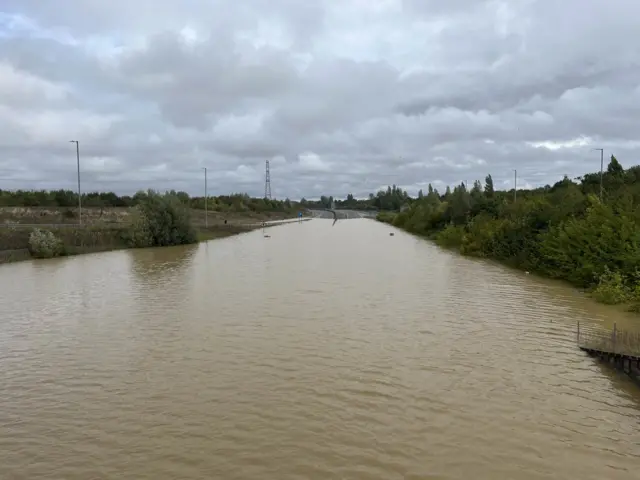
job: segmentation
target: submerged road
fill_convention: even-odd
[[[335,210],[338,220],[354,219],[363,218],[375,218],[376,212],[372,212],[352,210]],[[327,210],[310,210],[314,218],[333,219],[334,217],[332,212]]]
[[[89,478],[268,480],[330,479],[369,480],[423,479],[524,480],[631,480],[638,479],[640,390],[626,377],[604,367],[576,347],[576,322],[629,330],[638,320],[631,314],[597,304],[565,284],[536,277],[486,261],[464,257],[416,237],[377,221],[313,221],[278,226],[266,241],[261,231],[180,247],[126,250],[0,265],[0,479],[46,479],[85,480]],[[340,210],[341,218],[358,218],[362,213]]]

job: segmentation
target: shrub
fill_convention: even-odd
[[[461,253],[472,256],[487,257],[496,256],[497,241],[501,240],[505,222],[504,220],[497,220],[492,218],[485,214],[481,214],[470,221],[467,225],[467,231],[462,238]]]
[[[131,223],[126,236],[127,243],[133,247],[149,247],[188,244],[197,242],[197,233],[191,222],[189,211],[176,195],[168,193],[162,195],[150,190],[146,193],[139,195],[139,203],[135,208],[134,213],[131,217]]]
[[[599,302],[612,305],[622,303],[626,301],[628,297],[623,281],[622,275],[618,272],[612,272],[605,265],[605,271],[600,277],[597,285],[592,292],[593,297]]]
[[[462,243],[464,236],[464,228],[461,226],[456,226],[451,224],[437,234],[436,238],[436,242],[440,245],[444,247],[460,247]]]
[[[637,313],[640,313],[640,284],[636,284],[631,291],[629,298],[630,305],[629,306],[629,311]]]
[[[640,270],[636,270],[632,276],[629,282],[628,293],[629,311],[637,313],[640,313]]]
[[[38,229],[34,229],[29,236],[29,250],[32,256],[38,258],[51,258],[64,254],[64,249],[61,240],[56,237],[51,231]]]
[[[400,213],[396,214],[391,221],[391,224],[396,227],[401,228],[404,226],[408,219],[408,215],[405,211]]]
[[[393,223],[393,222],[395,218],[396,214],[392,212],[382,211],[377,214],[376,219],[378,221],[385,223]]]

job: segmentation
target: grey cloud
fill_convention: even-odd
[[[480,10],[485,8],[489,1],[485,0],[449,0],[445,2],[438,0],[402,0],[402,3],[406,10],[412,13],[419,14],[426,17],[458,15],[463,14],[472,15]]]
[[[633,40],[640,25],[640,5],[629,0],[602,2],[527,0],[510,2],[459,0],[446,2],[403,0],[368,2],[357,0],[302,2],[291,0],[235,2],[188,0],[179,4],[163,0],[133,2],[64,0],[55,3],[30,0],[4,0],[0,9],[21,17],[28,28],[0,32],[0,188],[35,187],[74,188],[74,158],[68,139],[80,138],[86,188],[131,192],[141,188],[173,188],[200,192],[203,166],[209,168],[211,189],[217,192],[246,191],[257,196],[263,192],[264,161],[271,158],[273,191],[277,196],[364,195],[386,184],[403,185],[413,193],[427,184],[457,184],[491,175],[508,189],[516,168],[521,184],[542,185],[599,168],[599,160],[591,148],[603,145],[628,166],[639,156],[634,127],[640,108],[640,48]],[[539,145],[588,138],[591,143],[553,150]],[[186,26],[196,33],[195,41],[184,34]]]
[[[324,19],[323,2],[300,2],[296,0],[280,0],[273,2],[266,0],[244,0],[240,2],[230,2],[226,0],[185,0],[178,2],[163,0],[112,0],[108,2],[100,0],[58,0],[54,2],[43,2],[39,0],[5,0],[1,8],[6,12],[27,16],[50,28],[61,28],[83,36],[98,34],[126,36],[130,34],[147,34],[180,29],[189,24],[198,28],[219,30],[240,28],[245,29],[255,28],[260,22],[265,20],[283,25],[293,36],[298,44],[305,45],[322,26]]]
[[[189,46],[175,34],[165,33],[150,37],[148,47],[140,51],[131,52],[119,61],[112,73],[117,77],[117,83],[131,95],[141,98],[145,98],[158,104],[169,120],[180,126],[194,126],[205,127],[209,116],[218,116],[245,111],[266,98],[275,100],[285,94],[296,83],[296,73],[289,57],[274,49],[264,48],[258,52],[250,51],[252,58],[248,60],[236,47],[230,38],[212,34],[207,41],[194,47]]]

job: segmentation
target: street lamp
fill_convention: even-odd
[[[208,202],[207,175],[207,167],[202,167],[204,171],[204,179],[205,197],[204,199],[205,203],[205,227],[209,228],[208,227]]]
[[[77,165],[77,172],[78,194],[78,199],[79,219],[79,224],[82,225],[82,214],[81,191],[80,168],[79,146],[79,142],[76,140],[71,140],[70,143],[76,143]]]
[[[602,203],[603,195],[603,148],[594,148],[593,150],[597,151],[599,150],[601,154],[601,159],[600,178],[600,200]]]

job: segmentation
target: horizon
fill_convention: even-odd
[[[417,198],[421,189],[426,196],[427,187],[431,184],[441,197],[448,187],[452,190],[463,183],[468,190],[472,189],[474,181],[479,181],[484,188],[486,176],[491,175],[494,180],[494,191],[508,192],[513,191],[513,185],[509,188],[499,188],[495,183],[495,179],[492,174],[488,174],[482,179],[478,179],[467,182],[460,182],[455,184],[447,185],[443,188],[439,188],[428,182],[420,189],[413,194],[399,185],[394,185],[398,188],[406,191],[409,197],[413,199]],[[285,201],[287,199],[294,202],[299,202],[303,199],[309,201],[316,202],[320,200],[322,196],[331,197],[335,200],[344,201],[351,194],[355,200],[362,201],[369,200],[369,194],[377,195],[378,191],[386,191],[386,189],[395,186],[390,184],[370,192],[362,196],[357,196],[351,193],[347,193],[342,196],[337,196],[329,194],[323,194],[316,197],[309,197],[303,196],[297,199],[288,197],[278,198],[273,194],[271,200]],[[553,185],[563,180],[565,176],[572,182],[579,184],[578,178],[590,174],[599,174],[599,170],[584,172],[574,177],[565,175],[553,182],[532,186],[527,184],[523,186],[519,184],[517,186],[517,191],[530,191]],[[146,191],[150,189],[142,189],[129,193],[119,193],[115,191],[97,190],[90,190],[82,191],[82,195],[101,194],[112,193],[120,197],[131,197],[140,191]],[[209,189],[208,198],[241,195],[247,195],[251,198],[258,199],[266,198],[263,196],[253,196],[246,192],[214,193]],[[0,191],[14,192],[21,191],[47,191],[65,190],[77,195],[77,189],[62,189],[58,188],[50,189],[10,189],[0,188]],[[153,190],[162,193],[174,191],[177,193],[187,193],[190,198],[204,198],[203,191],[198,194],[193,194],[189,192],[172,188],[160,190],[151,188]],[[607,166],[611,159],[611,157],[615,157],[624,168],[624,164],[613,154],[608,158],[604,158],[603,173],[607,174]],[[624,169],[633,168],[640,165],[632,165]]]

